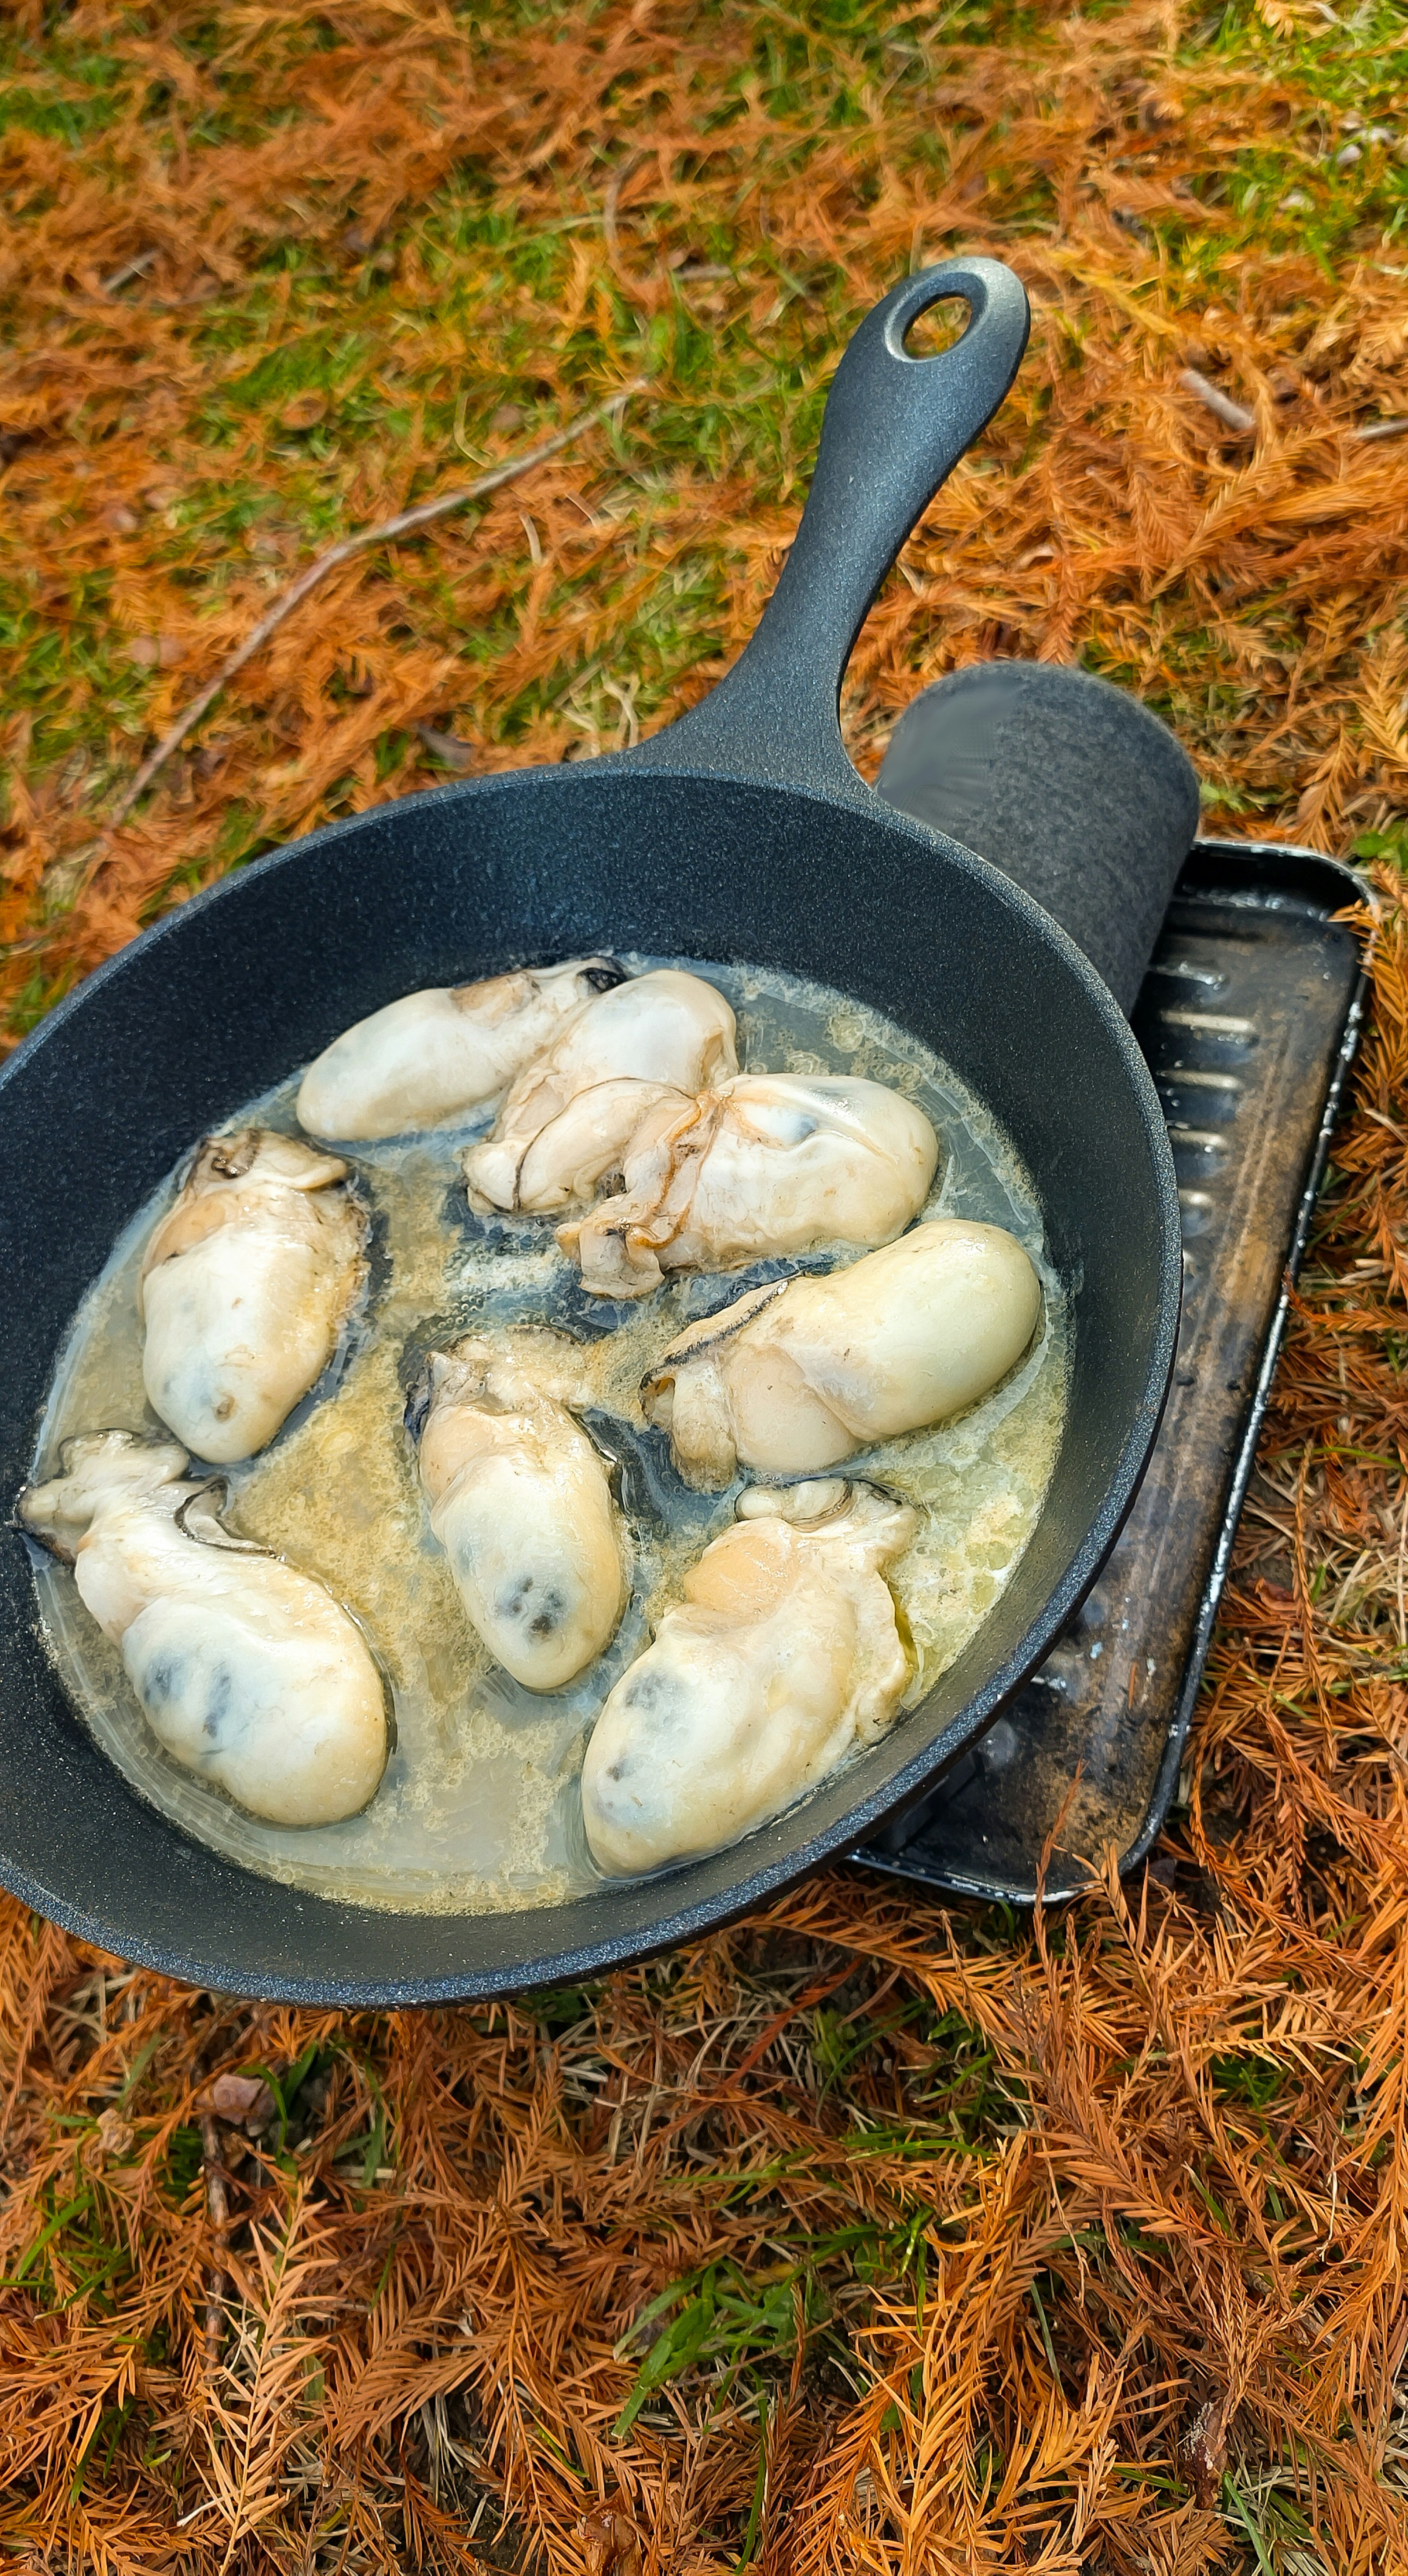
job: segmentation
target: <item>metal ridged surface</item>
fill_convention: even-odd
[[[1330,918],[1362,892],[1349,869],[1283,845],[1199,844],[1180,882],[1132,1021],[1164,1106],[1177,1171],[1184,1240],[1184,1304],[1173,1384],[1159,1442],[1119,1543],[1083,1609],[1027,1686],[927,1798],[855,1858],[923,1884],[1019,1904],[1033,1901],[1047,1837],[1057,1832],[1044,1888],[1048,1901],[1075,1893],[1112,1842],[1128,1869],[1155,1840],[1171,1800],[1284,1323],[1284,1280],[1297,1266],[1362,1011],[1362,975],[1355,933]]]

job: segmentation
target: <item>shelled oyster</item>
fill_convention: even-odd
[[[571,960],[552,968],[520,970],[455,987],[430,988],[404,995],[348,1028],[308,1066],[298,1094],[297,1115],[305,1131],[340,1140],[375,1140],[434,1127],[469,1113],[498,1094],[583,1006],[621,981],[625,970],[605,956]]]
[[[355,1621],[316,1580],[226,1532],[219,1519],[219,1483],[188,1480],[186,1452],[174,1442],[107,1430],[65,1442],[59,1477],[24,1489],[17,1506],[20,1525],[73,1568],[78,1593],[103,1632],[117,1644],[139,1702],[160,1741],[182,1766],[220,1787],[249,1812],[281,1826],[336,1823],[362,1810],[379,1786],[392,1740],[384,1680]]]
[[[220,1465],[243,1460],[265,1447],[329,1362],[365,1275],[366,1214],[349,1187],[346,1161],[266,1128],[203,1139],[177,1200],[154,1230],[143,1261],[137,1300],[145,1328],[144,1384],[155,1413],[197,1455]]]
[[[936,1219],[838,1271],[763,1285],[678,1336],[642,1383],[646,1418],[669,1433],[674,1463],[687,1484],[718,1490],[739,1471],[778,1476],[816,1475],[874,1443],[939,1422],[971,1405],[999,1382],[1026,1351],[1041,1315],[1042,1293],[1034,1266],[1014,1236],[1001,1227],[961,1219]]]
[[[937,1167],[938,1141],[927,1116],[895,1090],[857,1076],[740,1075],[723,1081],[679,1111],[666,1100],[650,1109],[626,1149],[620,1191],[556,1230],[558,1243],[580,1267],[584,1287],[599,1295],[628,1300],[650,1293],[670,1270],[735,1268],[758,1258],[800,1253],[828,1243],[883,1244],[900,1233],[922,1206]]]
[[[589,1204],[602,1180],[622,1169],[624,1158],[645,1121],[661,1112],[673,1120],[693,1107],[693,1095],[677,1086],[624,1077],[594,1084],[580,1093],[532,1139],[518,1167],[515,1206],[522,1213],[551,1213]]]
[[[726,1847],[775,1816],[824,1779],[856,1746],[878,1741],[892,1722],[911,1669],[882,1567],[904,1553],[916,1532],[917,1514],[872,1487],[831,1479],[742,1495],[735,1524],[707,1547],[684,1580],[684,1603],[665,1611],[652,1643],[613,1687],[590,1738],[582,1776],[583,1814],[592,1855],[607,1874],[634,1875]]]
[[[466,1614],[496,1659],[527,1688],[543,1693],[561,1689],[606,1647],[620,1618],[626,1594],[625,1550],[604,1461],[568,1407],[587,1398],[575,1345],[551,1331],[526,1328],[510,1333],[501,1346],[473,1336],[430,1355],[406,1409],[434,1534],[443,1546]]]
[[[465,1153],[464,1166],[471,1204],[507,1211],[558,1208],[574,1195],[588,1196],[599,1180],[616,1168],[640,1119],[667,1093],[688,1097],[737,1071],[734,1011],[716,987],[688,971],[668,967],[633,977],[587,1005],[543,1055],[527,1065],[506,1096],[489,1137]],[[614,1090],[595,1131],[583,1096],[607,1084]],[[583,1111],[554,1143],[547,1131],[580,1104]]]

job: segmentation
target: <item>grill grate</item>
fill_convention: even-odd
[[[1075,1895],[1090,1876],[1085,1862],[1115,1844],[1129,1869],[1151,1848],[1170,1805],[1285,1322],[1285,1281],[1296,1273],[1363,1014],[1365,987],[1356,934],[1330,916],[1365,896],[1351,869],[1284,844],[1198,843],[1177,888],[1132,1020],[1167,1114],[1184,1222],[1184,1305],[1172,1387],[1159,1440],[1122,1536],[1087,1604],[1021,1693],[919,1804],[853,1857],[882,1871],[952,1892],[1023,1905],[1034,1900],[1046,1840],[1070,1800],[1046,1877],[1047,1902]]]

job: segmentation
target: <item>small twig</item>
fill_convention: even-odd
[[[424,723],[417,723],[413,729],[421,741],[432,754],[454,769],[465,770],[473,765],[475,754],[473,745]]]
[[[213,2113],[203,2112],[200,2116],[208,2212],[221,2252],[229,2222],[229,2205],[225,2186],[227,2177],[219,2156],[218,2131]],[[217,2264],[210,2275],[205,2324],[207,2367],[213,2371],[218,2361],[224,2325],[224,2305],[227,2283],[223,2265]]]
[[[109,295],[117,292],[121,287],[146,273],[154,264],[158,256],[158,249],[153,247],[127,261],[100,283],[102,292]]]
[[[1180,382],[1196,395],[1206,408],[1228,428],[1243,433],[1252,432],[1256,427],[1255,415],[1234,401],[1193,367],[1185,367],[1180,374]]]
[[[216,698],[292,612],[331,571],[359,551],[413,533],[436,520],[485,497],[551,458],[644,389],[648,379],[637,377],[591,411],[579,415],[546,440],[461,487],[341,541],[322,553],[286,588],[203,690],[197,694],[138,770],[108,819],[108,834],[121,825],[163,767]]]
[[[1229,429],[1245,434],[1256,430],[1255,414],[1236,402],[1193,367],[1181,369],[1180,382],[1189,390]],[[1350,431],[1349,435],[1358,442],[1372,442],[1408,433],[1408,415],[1368,424]]]

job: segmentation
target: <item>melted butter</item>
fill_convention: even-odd
[[[374,1224],[369,1290],[332,1367],[263,1455],[228,1471],[230,1527],[320,1578],[360,1621],[392,1685],[397,1739],[379,1792],[362,1814],[332,1828],[267,1826],[176,1765],[152,1736],[113,1648],[83,1609],[70,1573],[47,1558],[35,1568],[43,1626],[67,1686],[104,1749],[138,1791],[199,1840],[281,1881],[364,1904],[454,1913],[552,1903],[594,1884],[576,1785],[587,1735],[608,1691],[638,1653],[707,1541],[731,1522],[742,1481],[718,1497],[686,1492],[639,1411],[638,1385],[674,1334],[793,1262],[673,1280],[648,1300],[621,1306],[586,1296],[545,1220],[478,1220],[466,1207],[457,1157],[483,1120],[412,1142],[357,1147],[351,1158]],[[884,1017],[834,992],[775,972],[707,966],[738,1012],[740,1062],[748,1071],[855,1073],[887,1082],[924,1108],[939,1133],[942,1159],[925,1216],[961,1215],[1009,1227],[1035,1260],[1046,1296],[1036,1344],[999,1388],[955,1422],[875,1447],[839,1471],[880,1484],[918,1506],[915,1544],[888,1574],[917,1657],[906,1708],[921,1700],[1001,1596],[1033,1531],[1059,1446],[1066,1396],[1066,1314],[1044,1247],[1037,1195],[995,1124],[938,1058]],[[631,1600],[609,1650],[565,1691],[538,1698],[498,1668],[465,1618],[429,1524],[401,1414],[425,1349],[471,1330],[496,1336],[519,1324],[550,1324],[579,1341],[592,1400],[587,1425],[612,1459],[630,1542]],[[157,1429],[142,1386],[135,1288],[145,1241],[174,1194],[173,1179],[133,1221],[79,1312],[57,1368],[36,1457],[36,1473],[54,1473],[62,1440],[94,1428]],[[293,1129],[297,1076],[226,1121]],[[861,1256],[847,1245],[799,1266],[832,1268]]]

